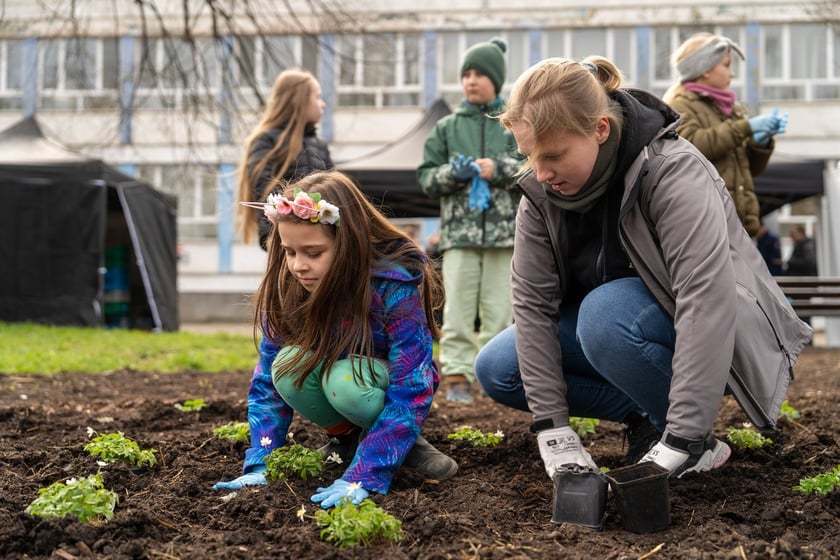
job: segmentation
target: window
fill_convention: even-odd
[[[114,38],[70,38],[68,39],[40,39],[38,43],[39,49],[39,101],[41,110],[53,110],[116,109],[118,105],[117,89],[119,69],[118,40]]]
[[[216,167],[204,164],[141,164],[136,166],[136,173],[138,177],[164,192],[174,195],[178,198],[178,212],[177,223],[179,239],[200,239],[215,238],[217,234],[218,219],[217,206],[217,175]]]
[[[211,37],[188,39],[166,37],[168,38],[138,38],[135,48],[135,82],[138,88],[137,101],[139,107],[148,109],[179,108],[197,105],[205,109],[213,109],[220,89],[223,52],[220,42]]]
[[[762,100],[801,100],[805,101],[840,98],[840,33],[834,26],[818,23],[798,23],[783,25],[767,25],[762,27],[761,47],[762,59],[760,67]]]
[[[366,106],[380,108],[390,106],[419,106],[421,74],[421,60],[420,35],[416,33],[377,33],[361,35],[338,35],[335,42],[338,106]]]

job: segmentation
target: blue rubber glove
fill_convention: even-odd
[[[479,173],[480,173],[481,169],[471,156],[465,156],[462,154],[458,154],[457,158],[450,159],[450,165],[452,166],[453,176],[456,180],[462,181],[466,181],[472,178]]]
[[[778,125],[776,130],[774,134],[777,135],[786,133],[786,129],[789,119],[789,113],[784,113],[778,116]]]
[[[218,482],[213,486],[213,490],[239,490],[247,486],[253,486],[266,485],[267,483],[265,475],[266,468],[263,464],[259,466],[255,466],[251,472],[243,475],[231,481],[225,482]]]
[[[469,208],[473,210],[477,209],[478,211],[483,212],[489,207],[490,199],[490,192],[488,182],[484,179],[476,175],[472,180],[472,184],[469,197]]]
[[[770,114],[759,115],[748,119],[753,135],[754,142],[765,146],[778,128],[779,124],[778,109],[774,109]]]
[[[351,483],[341,479],[337,479],[331,486],[324,488],[320,487],[316,489],[316,493],[311,497],[311,501],[315,503],[320,503],[322,508],[327,509],[336,505],[344,498],[349,498],[353,504],[358,505],[370,495],[359,483]]]

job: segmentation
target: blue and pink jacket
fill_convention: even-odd
[[[390,382],[386,392],[383,410],[359,445],[356,455],[341,478],[346,481],[360,483],[365,490],[386,494],[394,475],[411,449],[429,412],[434,394],[439,384],[439,374],[432,356],[432,339],[420,292],[420,274],[410,272],[397,264],[373,271],[372,284],[371,318],[382,317],[384,322],[370,320],[374,343],[374,357],[388,361]],[[280,347],[263,337],[260,347],[260,360],[254,370],[248,397],[248,418],[251,435],[251,446],[246,452],[243,472],[248,473],[256,466],[264,464],[264,459],[273,450],[284,445],[294,411],[274,389],[270,366]]]

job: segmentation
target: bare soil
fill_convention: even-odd
[[[341,466],[329,465],[319,480],[278,482],[229,494],[212,491],[213,483],[239,475],[245,446],[215,439],[212,429],[233,420],[245,421],[249,371],[214,374],[122,371],[93,375],[67,374],[54,377],[0,376],[0,552],[7,559],[406,559],[591,559],[670,558],[689,559],[832,559],[840,557],[840,489],[825,496],[805,495],[791,490],[801,478],[825,472],[840,464],[840,351],[808,347],[798,364],[788,400],[802,414],[798,422],[783,421],[771,447],[756,451],[736,451],[724,468],[670,483],[671,527],[658,533],[636,534],[624,529],[613,497],[608,500],[606,524],[601,532],[576,525],[551,523],[552,483],[545,475],[527,415],[506,409],[479,395],[472,407],[437,401],[423,431],[427,439],[459,461],[460,471],[454,479],[433,485],[406,469],[399,472],[388,495],[374,497],[379,506],[402,521],[404,539],[399,543],[340,549],[322,540],[314,520],[299,521],[295,512],[308,501],[316,486],[325,485],[341,475]],[[106,486],[120,495],[115,517],[110,522],[82,523],[73,518],[46,520],[23,513],[43,486],[97,472],[96,461],[83,450],[88,426],[100,433],[121,431],[144,449],[158,449],[158,466],[141,471],[114,464],[102,469]],[[586,443],[598,465],[617,468],[623,453],[621,426],[604,421]],[[475,448],[445,437],[465,424],[484,431],[503,431],[506,439],[496,448]],[[312,425],[297,419],[292,426],[297,441],[312,448],[323,444],[327,437]],[[747,420],[732,400],[725,401],[716,428],[718,435]],[[199,412],[182,413],[173,405],[197,397],[210,404]]]

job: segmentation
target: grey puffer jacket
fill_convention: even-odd
[[[701,439],[710,433],[727,387],[758,429],[774,426],[798,356],[813,334],[809,326],[799,319],[773,278],[741,223],[730,195],[713,165],[693,145],[673,132],[680,117],[664,104],[640,93],[632,95],[667,117],[666,123],[632,160],[624,175],[618,236],[637,273],[664,309],[675,319],[676,339],[666,432],[688,439]],[[519,182],[524,194],[518,211],[512,274],[512,296],[520,371],[534,422],[550,421],[555,426],[569,424],[565,382],[557,367],[562,361],[556,326],[561,304],[568,288],[564,211],[549,202],[543,188],[531,172]],[[625,122],[625,132],[634,124]]]

